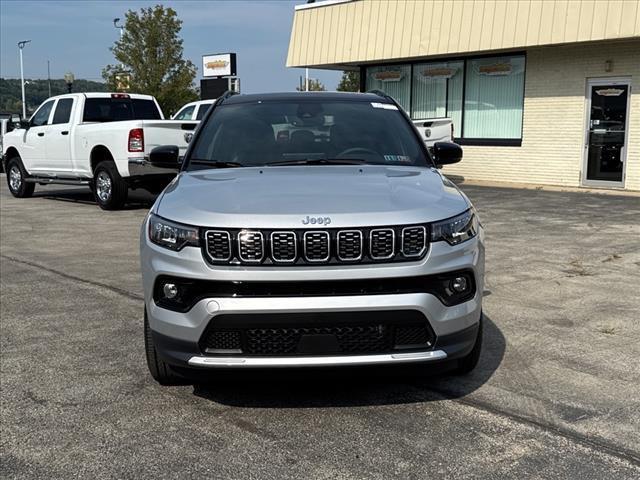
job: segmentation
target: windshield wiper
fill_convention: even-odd
[[[307,159],[287,160],[272,162],[265,164],[268,166],[301,165],[359,165],[368,163],[362,159],[334,158],[320,158],[318,159]]]
[[[210,168],[231,168],[244,167],[244,165],[238,162],[232,162],[209,160],[191,159],[189,162],[190,164],[207,166]]]

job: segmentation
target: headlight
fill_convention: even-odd
[[[198,228],[173,222],[150,213],[149,222],[149,237],[152,242],[156,244],[172,250],[178,251],[187,246],[199,246],[199,241]]]
[[[479,224],[477,217],[472,208],[462,214],[440,222],[435,223],[431,225],[431,241],[434,242],[443,240],[447,241],[450,245],[456,245],[472,238],[477,235]]]

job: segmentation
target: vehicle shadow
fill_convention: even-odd
[[[484,322],[483,349],[480,362],[473,372],[465,376],[455,376],[446,373],[438,374],[426,366],[383,368],[375,367],[351,369],[266,371],[254,372],[236,371],[218,375],[209,383],[194,386],[193,395],[225,405],[252,408],[314,408],[404,404],[464,397],[479,388],[489,380],[501,363],[504,356],[506,341],[498,326],[485,313]]]
[[[49,200],[54,200],[64,202],[76,203],[88,205],[97,206],[93,193],[87,188],[71,188],[73,189],[36,190],[33,195],[34,198],[43,198]],[[126,204],[123,210],[149,209],[153,204],[157,196],[142,190],[129,191],[129,196]]]

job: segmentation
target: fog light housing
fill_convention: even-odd
[[[178,294],[178,288],[176,284],[174,283],[165,283],[163,287],[163,293],[165,298],[171,300],[176,298]]]
[[[437,284],[436,293],[438,297],[444,305],[449,306],[457,305],[473,298],[476,292],[476,288],[474,275],[472,271],[457,271],[437,276]]]
[[[450,287],[453,292],[459,293],[463,293],[468,290],[469,286],[466,276],[457,276],[451,280]]]
[[[186,312],[200,299],[203,292],[197,286],[197,282],[188,279],[166,276],[159,276],[154,283],[153,298],[156,304],[160,307],[174,311]]]

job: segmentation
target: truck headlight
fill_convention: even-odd
[[[192,226],[181,224],[167,220],[154,214],[150,214],[148,226],[149,237],[152,242],[163,247],[176,251],[180,250],[186,246],[199,246],[199,238],[198,229]]]
[[[479,225],[478,219],[473,209],[470,209],[465,212],[457,216],[435,223],[431,225],[431,241],[434,242],[443,240],[447,241],[450,245],[457,245],[476,236],[478,231]]]

